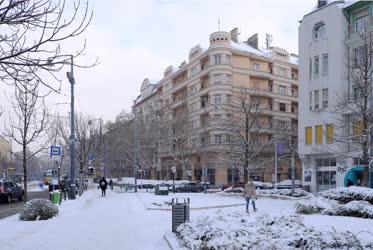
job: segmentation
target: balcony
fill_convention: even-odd
[[[174,109],[184,105],[186,105],[186,95],[182,95],[184,96],[173,97],[173,102],[171,106],[172,109]]]
[[[360,39],[359,32],[357,32],[355,28],[354,23],[352,23],[348,25],[348,30],[346,31],[345,38],[347,41],[348,42],[355,42],[355,41]],[[367,20],[367,31],[372,31],[373,29],[373,16],[369,16]]]

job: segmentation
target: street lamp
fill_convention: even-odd
[[[76,168],[75,163],[75,134],[74,113],[74,88],[75,82],[74,73],[74,68],[73,55],[69,54],[67,55],[59,55],[55,57],[49,58],[47,60],[47,65],[53,66],[53,60],[58,57],[68,57],[70,60],[70,65],[71,67],[70,72],[66,73],[71,89],[71,106],[70,110],[71,133],[69,138],[70,150],[70,159],[71,163],[70,176],[70,180],[69,199],[76,199],[75,171]]]

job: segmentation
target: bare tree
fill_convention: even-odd
[[[19,87],[15,86],[14,96],[10,98],[10,103],[12,106],[13,112],[9,116],[9,122],[6,131],[7,136],[11,138],[16,143],[22,147],[22,155],[20,155],[22,162],[24,178],[24,183],[25,199],[27,202],[27,167],[28,161],[38,153],[46,148],[46,144],[35,145],[38,141],[40,142],[42,136],[43,136],[48,123],[47,111],[44,104],[44,96],[39,95],[39,81],[29,82],[27,84],[23,84]],[[32,145],[33,147],[33,152],[28,154],[28,148]]]
[[[294,194],[295,184],[295,178],[296,162],[299,157],[298,155],[297,132],[297,126],[293,125],[291,121],[276,121],[276,124],[272,127],[274,127],[274,135],[273,142],[278,144],[282,146],[281,155],[279,158],[285,161],[291,170],[292,192]],[[280,151],[276,146],[276,150],[279,152]]]
[[[349,90],[341,95],[338,100],[338,103],[334,111],[341,115],[341,118],[337,126],[341,129],[341,133],[335,138],[337,142],[341,142],[347,145],[344,155],[358,151],[361,159],[361,164],[368,164],[369,160],[369,154],[370,138],[373,122],[372,88],[373,64],[373,32],[366,28],[356,32],[358,39],[358,47],[352,49],[352,56],[349,57],[347,67],[348,72]]]
[[[103,147],[103,143],[102,126],[101,122],[98,124],[91,121],[97,120],[81,114],[78,115],[75,115],[75,131],[77,143],[75,150],[76,159],[79,161],[79,170],[81,186],[82,187],[83,178],[84,174],[89,166],[88,167],[89,155],[95,156],[93,161],[97,161],[102,160]],[[59,121],[59,133],[62,139],[61,141],[63,145],[65,145],[66,149],[69,150],[68,146],[70,143],[68,119],[63,119]]]
[[[82,55],[85,47],[85,42],[80,49],[75,49],[70,55],[66,55],[61,51],[65,51],[64,42],[78,36],[84,32],[90,23],[94,12],[89,7],[88,2],[59,0],[0,0],[0,25],[2,32],[0,36],[0,79],[6,83],[22,85],[27,83],[26,80],[31,77],[38,81],[41,84],[56,92],[60,91],[61,83],[58,79],[55,73],[60,71],[65,64],[70,62],[71,59]],[[85,66],[77,64],[75,66]]]
[[[169,106],[165,106],[162,111],[162,115],[159,119],[158,128],[158,134],[159,138],[158,141],[159,147],[163,152],[168,154],[172,157],[175,167],[180,167],[183,174],[182,178],[186,178],[187,171],[191,170],[189,163],[193,156],[195,156],[200,151],[203,146],[197,139],[192,137],[194,128],[193,129],[192,123],[188,117],[188,113],[184,111],[178,112],[173,111]]]
[[[268,116],[265,112],[268,108],[268,103],[264,102],[266,98],[257,96],[250,90],[245,88],[241,88],[231,102],[223,107],[227,115],[218,125],[219,128],[227,133],[227,148],[225,162],[230,165],[235,165],[244,177],[244,182],[247,183],[251,171],[257,170],[264,166],[258,162],[269,145],[268,138],[265,137],[265,129],[269,127]]]

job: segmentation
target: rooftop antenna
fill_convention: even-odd
[[[271,46],[272,41],[273,43],[273,38],[271,34],[266,33],[265,36],[265,40],[266,48],[268,51]]]
[[[220,19],[218,19],[218,31],[220,31]]]

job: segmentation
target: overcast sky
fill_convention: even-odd
[[[97,0],[91,1],[94,14],[92,23],[80,39],[87,39],[87,61],[98,56],[100,64],[92,69],[76,70],[76,111],[111,120],[122,110],[130,111],[132,102],[139,93],[140,87],[144,78],[160,80],[165,69],[169,64],[178,65],[187,58],[190,48],[198,44],[207,47],[209,40],[209,34],[218,30],[218,19],[220,19],[221,30],[229,31],[235,27],[239,28],[242,40],[255,33],[259,33],[260,40],[259,45],[264,47],[264,37],[265,33],[273,34],[273,45],[282,47],[293,53],[298,52],[297,39],[298,21],[313,8],[317,1],[313,0],[197,0]],[[63,95],[50,97],[48,101],[51,110],[57,109],[64,115],[68,116],[69,106],[65,104],[57,105],[51,104],[69,102],[69,86],[63,71],[64,88]],[[2,99],[1,103],[7,111],[7,104]],[[80,43],[75,41],[68,46],[76,46]]]

